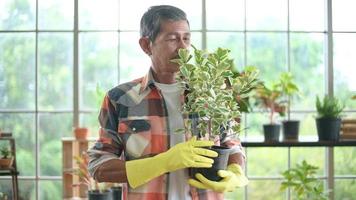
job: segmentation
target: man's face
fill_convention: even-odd
[[[157,36],[154,42],[150,43],[151,49],[151,58],[153,66],[153,70],[158,74],[167,73],[173,73],[178,72],[179,68],[178,64],[170,62],[170,60],[178,57],[178,50],[181,48],[186,48],[190,47],[190,31],[188,23],[184,19],[179,21],[163,21],[161,24],[160,32]]]

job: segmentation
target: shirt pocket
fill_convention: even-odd
[[[139,119],[135,120],[120,120],[118,131],[125,144],[125,152],[126,158],[127,160],[131,160],[137,158],[143,157],[152,153],[150,150],[151,132],[151,124],[149,120],[143,119]]]
[[[151,125],[149,121],[144,119],[139,119],[137,120],[120,120],[119,126],[118,129],[119,134],[133,134],[149,132],[151,128]]]

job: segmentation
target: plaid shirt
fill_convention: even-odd
[[[155,86],[151,71],[147,75],[134,81],[122,84],[110,90],[107,94],[104,99],[99,117],[100,127],[99,138],[95,144],[88,152],[90,157],[89,168],[91,175],[95,174],[97,168],[103,163],[112,159],[122,159],[127,161],[137,159],[153,156],[166,151],[170,148],[169,129],[168,114],[163,97],[158,88]],[[124,183],[124,200],[164,200],[168,199],[168,174],[164,174],[153,179],[146,184],[134,189]],[[191,187],[192,200],[216,200],[223,199],[223,194],[214,192],[209,190],[202,190]],[[239,141],[235,140],[228,140],[224,145],[235,149],[234,153],[243,151]]]

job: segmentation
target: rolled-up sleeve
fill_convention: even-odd
[[[230,155],[233,154],[238,153],[243,155],[244,159],[246,159],[245,153],[243,148],[241,144],[240,137],[239,139],[238,134],[233,134],[229,136],[224,138],[222,142],[221,140],[222,147],[223,146],[227,147],[231,149],[230,154]]]
[[[123,149],[123,145],[122,141],[119,136],[118,131],[118,112],[116,102],[112,101],[107,93],[103,101],[100,111],[99,117],[98,117],[100,125],[99,134],[99,138],[95,143],[88,151],[89,159],[88,170],[92,177],[95,177],[95,173],[99,166],[111,159],[119,159],[122,153]]]

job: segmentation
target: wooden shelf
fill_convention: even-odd
[[[78,167],[74,159],[74,156],[80,156],[83,151],[87,151],[90,142],[94,142],[96,138],[89,138],[86,140],[77,140],[73,137],[62,137],[62,162],[63,166],[62,170],[63,186],[63,199],[79,199],[87,197],[87,192],[88,188],[86,186],[82,185],[78,187],[72,187],[72,185],[79,182],[79,177],[72,174],[73,170]]]

